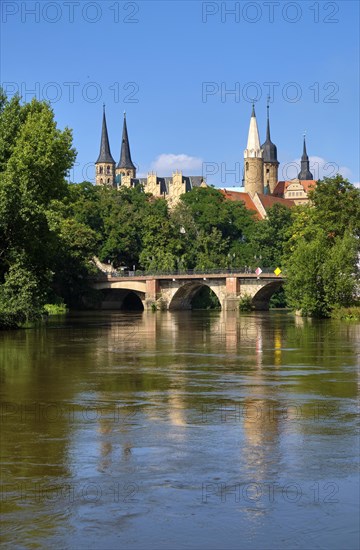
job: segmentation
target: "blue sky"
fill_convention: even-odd
[[[261,141],[265,139],[266,97],[271,92],[271,121],[272,139],[277,145],[280,164],[279,179],[294,178],[302,147],[302,135],[305,130],[314,176],[331,175],[338,169],[354,183],[359,182],[359,5],[356,1],[320,2],[265,2],[136,1],[132,2],[42,1],[2,1],[1,6],[1,81],[11,95],[17,88],[28,101],[33,96],[51,100],[59,126],[72,127],[78,156],[72,180],[94,179],[93,164],[98,155],[103,101],[106,108],[111,149],[116,162],[119,157],[123,113],[126,109],[132,156],[141,175],[154,168],[161,175],[168,175],[175,167],[190,175],[206,174],[209,182],[221,187],[239,184],[251,110],[251,100],[255,97]]]

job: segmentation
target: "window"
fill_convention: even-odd
[[[108,165],[106,169],[107,169],[107,173],[109,176],[110,172],[110,166]]]
[[[100,182],[102,185],[103,183],[103,179],[101,177]]]
[[[100,174],[103,174],[103,168],[104,167],[100,166],[99,171]]]

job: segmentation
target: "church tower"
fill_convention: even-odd
[[[313,175],[310,171],[309,166],[309,158],[307,154],[306,147],[305,136],[304,134],[303,149],[303,153],[301,159],[301,170],[298,175],[298,179],[301,180],[313,180]]]
[[[100,152],[97,160],[95,164],[96,170],[96,185],[108,185],[113,186],[115,182],[115,162],[111,154],[110,150],[107,127],[106,121],[105,108],[104,104],[103,110],[102,133],[101,137]]]
[[[278,182],[278,169],[279,163],[277,159],[277,148],[275,144],[271,142],[270,133],[269,110],[269,105],[267,105],[267,121],[266,140],[261,147],[263,150],[263,161],[264,165],[263,174],[263,178],[264,186],[268,188],[269,193],[272,194]]]
[[[116,173],[117,179],[121,180],[121,176],[127,176],[131,178],[136,178],[136,168],[132,161],[130,151],[126,120],[126,113],[124,112],[123,130],[121,147],[120,158],[119,162],[116,168]]]
[[[260,141],[259,134],[255,112],[254,104],[253,104],[248,136],[247,147],[244,152],[244,180],[245,192],[253,195],[256,193],[264,193],[263,168],[263,151],[260,146]]]

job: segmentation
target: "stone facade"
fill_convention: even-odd
[[[260,157],[248,157],[244,159],[244,166],[245,192],[250,194],[252,196],[258,193],[264,193],[263,172],[263,159]]]
[[[152,309],[155,305],[156,309],[175,310],[182,310],[191,309],[191,302],[201,287],[206,286],[210,288],[217,297],[222,309],[230,311],[238,309],[239,299],[243,296],[251,296],[255,309],[265,310],[269,308],[269,300],[271,296],[283,283],[283,278],[268,275],[257,277],[253,275],[198,275],[182,276],[176,275],[168,277],[164,276],[126,277],[119,278],[108,276],[106,280],[93,282],[93,288],[106,291],[106,298],[104,308],[109,308],[110,296],[109,292],[116,291],[118,304],[121,308],[121,303],[129,292],[135,292],[141,300],[145,309]],[[110,308],[115,309],[114,304]]]
[[[309,203],[308,194],[306,188],[302,181],[296,178],[290,181],[289,181],[284,193],[284,198],[293,200],[297,205]]]
[[[115,178],[115,163],[100,162],[96,164],[96,178],[95,176],[96,185],[104,185],[113,186]]]
[[[268,189],[270,194],[273,194],[275,188],[278,182],[278,172],[279,162],[264,162],[263,171],[263,177],[264,187]]]

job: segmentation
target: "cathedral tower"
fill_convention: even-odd
[[[121,147],[120,158],[119,162],[116,168],[116,176],[120,176],[117,180],[122,176],[127,176],[131,178],[136,178],[136,168],[132,161],[130,151],[126,120],[126,115],[124,111],[123,131]]]
[[[253,195],[256,193],[264,193],[263,168],[263,151],[260,146],[259,134],[255,112],[254,106],[253,104],[248,136],[247,147],[244,152],[244,180],[245,192]]]
[[[303,153],[301,159],[301,170],[298,175],[298,179],[301,180],[313,180],[313,175],[310,171],[309,166],[309,158],[307,154],[306,147],[305,136],[304,134],[303,149]]]
[[[271,142],[270,133],[269,110],[269,105],[267,105],[267,123],[266,140],[261,147],[263,150],[263,161],[264,165],[263,174],[263,178],[264,186],[268,188],[270,194],[272,194],[278,182],[278,169],[279,163],[277,159],[277,148],[275,144]]]
[[[95,164],[96,170],[96,185],[108,185],[113,186],[115,182],[115,162],[111,154],[110,149],[107,128],[105,110],[105,106],[104,104],[103,111],[102,131],[101,140],[100,151],[99,156]]]

